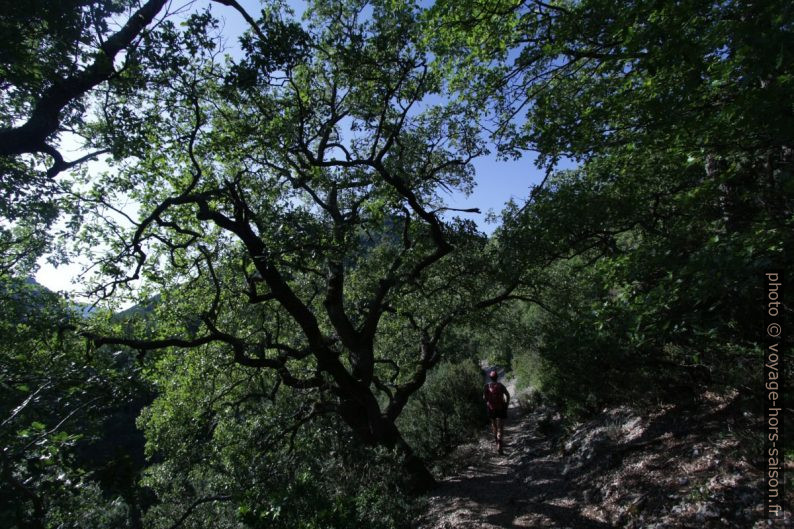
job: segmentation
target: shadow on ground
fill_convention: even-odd
[[[746,418],[735,398],[712,396],[686,406],[663,406],[644,415],[625,407],[608,410],[564,436],[558,420],[548,408],[523,414],[515,405],[510,408],[505,429],[505,455],[499,456],[487,432],[469,451],[464,464],[454,475],[445,478],[428,499],[427,514],[414,525],[422,529],[565,528],[577,529],[636,528],[670,529],[677,528],[736,528],[765,527],[759,471],[740,455],[735,431]]]

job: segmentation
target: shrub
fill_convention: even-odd
[[[468,439],[487,422],[482,396],[483,379],[481,370],[472,360],[458,363],[443,363],[429,377],[423,388],[419,391],[408,405],[399,420],[398,425],[406,438],[419,456],[428,459],[437,459],[447,454],[456,446]]]

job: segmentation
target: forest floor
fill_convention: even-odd
[[[413,525],[420,529],[564,528],[577,529],[638,528],[659,529],[688,528],[751,528],[792,526],[790,515],[774,524],[765,520],[761,471],[746,460],[739,448],[741,431],[746,431],[751,415],[741,412],[735,398],[706,394],[697,403],[686,406],[661,406],[652,412],[640,413],[624,407],[605,410],[591,421],[563,428],[559,413],[543,405],[528,412],[512,400],[506,424],[504,456],[497,454],[490,432],[484,432],[476,442],[459,448],[452,456],[453,465],[427,499],[425,514]]]

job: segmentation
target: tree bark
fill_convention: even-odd
[[[340,416],[351,428],[358,439],[367,446],[380,446],[390,449],[397,449],[403,456],[403,468],[406,474],[408,488],[412,493],[421,494],[433,488],[437,483],[422,459],[416,455],[410,446],[404,439],[396,425],[382,414],[374,395],[368,390],[364,390],[358,399],[344,402],[340,409]]]

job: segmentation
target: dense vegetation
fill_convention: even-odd
[[[432,464],[481,426],[479,360],[511,363],[518,377],[572,414],[589,413],[608,403],[665,401],[710,390],[753,394],[760,379],[763,271],[792,269],[794,186],[794,18],[790,2],[652,2],[441,0],[430,6],[401,1],[315,0],[298,19],[282,1],[267,1],[258,15],[232,0],[170,12],[164,0],[31,1],[5,10],[0,26],[0,276],[2,484],[14,496],[0,501],[0,522],[6,527],[401,527],[411,518],[412,495],[433,485]],[[532,151],[547,177],[519,204],[507,204],[489,236],[445,206],[443,190],[467,191],[476,183],[472,160],[489,154],[516,159]],[[91,267],[83,280],[96,306],[90,311],[26,281],[44,255],[55,263],[76,260]],[[216,16],[238,17],[247,29],[235,43]],[[555,169],[564,158],[577,162],[574,170]],[[76,143],[80,152],[69,162],[64,156]]]
[[[541,154],[539,162],[550,168],[560,155],[580,161],[580,169],[550,174],[545,185],[532,193],[529,205],[505,213],[504,230],[511,230],[515,247],[530,250],[523,261],[532,271],[531,293],[545,301],[545,308],[529,325],[528,334],[538,339],[527,360],[538,368],[535,381],[575,407],[611,400],[643,399],[666,386],[675,394],[707,382],[724,388],[749,387],[760,377],[761,286],[764,270],[793,268],[783,249],[792,244],[792,87],[790,47],[792,8],[775,2],[714,4],[706,1],[672,4],[626,3],[617,11],[589,1],[570,5],[534,3],[525,9],[488,2],[488,16],[476,22],[467,18],[477,8],[457,3],[439,4],[440,21],[459,28],[465,39],[443,40],[446,46],[471,46],[454,65],[464,72],[487,71],[502,81],[494,106],[504,131],[503,150],[534,148]],[[522,123],[511,118],[526,107]],[[483,98],[475,85],[473,98]]]

